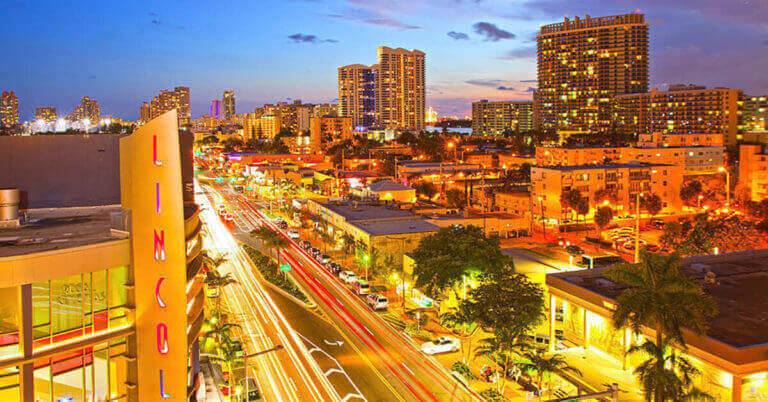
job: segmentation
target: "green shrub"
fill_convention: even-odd
[[[266,280],[282,289],[291,295],[304,302],[308,302],[308,298],[294,282],[290,279],[288,275],[279,272],[279,266],[270,257],[247,245],[243,245],[243,248],[251,259],[255,266]]]
[[[468,366],[464,363],[460,361],[456,361],[452,366],[452,370],[461,375],[468,380],[476,380],[478,377],[473,374]]]
[[[496,390],[492,388],[489,388],[479,393],[481,394],[479,395],[481,396],[487,401],[499,402],[503,401],[507,401],[507,399]]]

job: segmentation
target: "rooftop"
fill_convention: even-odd
[[[0,229],[0,258],[83,246],[113,240],[121,238],[112,234],[111,229],[115,227],[112,222],[112,214],[119,214],[121,210],[120,206],[99,206],[95,207],[35,209],[27,211],[27,223],[21,227]]]
[[[411,219],[409,220],[368,221],[351,223],[352,226],[372,236],[407,234],[417,233],[434,232],[438,231],[440,227],[420,219]]]
[[[408,186],[395,182],[391,180],[383,180],[381,181],[375,182],[369,185],[368,188],[371,191],[377,192],[394,191],[401,191],[412,190],[412,188]]]
[[[719,310],[718,316],[710,320],[707,336],[737,348],[753,346],[768,343],[768,292],[764,291],[768,288],[768,249],[744,252],[686,258],[681,269],[686,274],[703,283],[707,272],[715,273],[717,284],[705,285],[704,290],[715,299]],[[558,278],[608,299],[615,300],[625,287],[603,277],[604,269],[594,269],[551,274],[550,276]]]
[[[410,212],[406,210],[398,209],[385,205],[373,205],[366,203],[343,202],[341,203],[327,203],[321,204],[326,208],[344,217],[347,222],[382,220],[404,220],[413,219],[414,215]]]
[[[631,163],[611,164],[589,164],[585,165],[563,166],[557,166],[535,167],[533,168],[538,168],[551,170],[564,171],[590,170],[601,169],[614,169],[633,168],[656,167],[674,166],[673,165],[666,164],[636,163]]]

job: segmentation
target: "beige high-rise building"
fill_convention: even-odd
[[[558,23],[542,26],[537,38],[538,60],[538,89],[536,93],[538,123],[541,129],[550,130],[608,131],[611,126],[611,99],[616,95],[647,92],[648,88],[648,58],[649,26],[645,21],[643,14],[626,14],[594,18],[588,15],[584,18],[566,19]]]
[[[81,103],[77,105],[74,114],[75,120],[88,120],[92,124],[98,124],[100,119],[100,108],[98,103],[95,99],[91,99],[90,97],[85,96],[81,99]]]
[[[525,132],[533,130],[533,102],[527,101],[516,102],[510,101],[496,101],[480,100],[482,101],[472,103],[472,131],[473,135],[484,136],[498,136],[503,135],[506,130],[513,131]]]
[[[338,68],[338,92],[339,102],[338,109],[340,117],[351,117],[354,127],[370,127],[374,125],[376,112],[376,77],[377,65],[367,66],[360,64],[354,64]]]
[[[379,47],[377,51],[378,55],[378,65],[376,81],[376,125],[387,128],[420,131],[424,128],[425,114],[425,53],[418,50],[409,51],[402,48],[393,49],[388,47]]]
[[[191,119],[190,96],[189,87],[175,87],[173,91],[165,90],[161,90],[159,94],[150,101],[149,108],[149,120],[155,118],[172,109],[177,109],[178,123],[180,128],[188,128]],[[141,107],[140,112],[141,115]]]
[[[142,104],[140,107],[140,119],[139,119],[141,123],[145,123],[151,119],[150,105],[146,102],[142,102]]]
[[[6,92],[8,91],[3,91],[0,100],[0,124],[7,126],[15,125],[19,123],[18,103],[18,99],[14,91]]]
[[[736,144],[738,137],[739,111],[739,102],[742,90],[722,88],[707,88],[702,86],[684,85],[671,85],[668,91],[659,91],[655,88],[650,92],[617,96],[613,101],[613,116],[616,132],[630,135],[661,133],[680,133],[723,134],[725,145]]]

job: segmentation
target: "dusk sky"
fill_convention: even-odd
[[[224,89],[235,89],[238,113],[247,112],[260,104],[295,99],[311,102],[335,102],[337,67],[352,63],[375,64],[377,46],[413,48],[426,52],[427,78],[427,103],[443,114],[468,113],[472,100],[485,99],[530,100],[530,90],[536,86],[535,35],[541,25],[560,21],[565,16],[599,16],[632,12],[639,8],[650,24],[650,87],[680,82],[745,89],[748,94],[768,93],[768,0],[610,0],[397,0],[171,1],[4,1],[1,34],[3,61],[0,65],[0,90],[16,90],[22,120],[32,119],[35,106],[56,106],[60,115],[72,111],[81,96],[87,95],[100,101],[102,114],[136,120],[140,103],[153,97],[161,89],[182,85],[190,86],[193,117],[206,113],[210,99],[219,98]]]

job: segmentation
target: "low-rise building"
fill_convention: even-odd
[[[314,117],[310,118],[309,129],[311,138],[310,142],[318,144],[318,146],[323,145],[353,138],[353,132],[352,117],[323,116],[325,117]]]
[[[381,180],[372,183],[360,189],[358,192],[361,196],[368,197],[372,197],[381,201],[391,201],[399,203],[414,203],[416,199],[415,189],[405,185],[389,180]]]
[[[658,132],[653,133],[639,133],[638,138],[637,147],[696,147],[700,146],[715,147],[723,146],[723,133],[686,133],[672,132],[668,133]]]
[[[532,166],[536,164],[536,159],[534,155],[521,155],[514,153],[502,153],[504,152],[498,154],[498,167],[505,170],[508,169],[513,169],[522,167],[525,164]]]
[[[694,378],[694,385],[718,401],[759,401],[768,393],[768,298],[764,289],[768,288],[768,249],[735,253],[687,258],[683,260],[681,271],[703,285],[705,293],[713,298],[718,307],[718,314],[707,322],[706,335],[699,336],[684,328],[682,332],[688,349],[677,351],[686,357],[702,374]],[[550,301],[550,339],[555,340],[556,331],[562,331],[565,341],[577,345],[574,358],[580,360],[599,355],[605,363],[595,367],[599,375],[614,376],[618,374],[630,374],[645,359],[644,355],[626,355],[630,347],[641,344],[646,338],[656,338],[655,330],[648,326],[642,326],[639,334],[628,328],[615,330],[612,320],[619,296],[625,287],[605,278],[605,268],[596,269],[548,274],[546,280]]]
[[[494,210],[497,211],[523,216],[530,217],[531,209],[531,197],[530,192],[522,190],[520,191],[509,191],[499,190],[494,193]]]
[[[628,147],[547,147],[537,146],[535,150],[535,158],[537,166],[572,166],[593,164],[616,163],[622,161]]]
[[[558,224],[569,222],[577,215],[562,203],[563,194],[572,190],[578,190],[582,197],[588,198],[590,209],[584,218],[590,218],[594,213],[597,205],[594,199],[594,192],[607,188],[615,190],[617,201],[610,204],[618,214],[634,214],[637,194],[654,194],[660,197],[662,204],[662,212],[673,213],[680,211],[682,207],[679,191],[683,182],[683,166],[660,164],[625,163],[623,164],[596,164],[592,165],[536,167],[532,167],[532,212],[535,219]]]
[[[746,189],[750,200],[758,202],[768,198],[768,153],[765,152],[765,145],[741,144],[740,149],[738,187]]]

